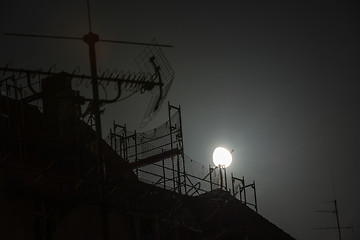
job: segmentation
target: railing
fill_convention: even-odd
[[[217,189],[222,189],[228,192],[245,204],[257,211],[257,204],[255,188],[255,182],[246,186],[244,178],[241,179],[233,177],[231,173],[231,189],[228,188],[225,168],[206,166],[193,160],[184,154],[182,136],[181,119],[180,108],[175,108],[169,104],[169,120],[157,128],[143,133],[133,132],[127,131],[126,126],[122,126],[114,123],[113,128],[108,135],[107,140],[114,150],[127,162],[137,175],[139,180],[172,191],[191,196],[197,196],[211,191]],[[253,195],[247,194],[249,188],[253,189]],[[175,114],[170,115],[171,110],[176,110]]]

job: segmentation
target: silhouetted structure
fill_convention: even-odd
[[[100,200],[98,171],[102,168],[97,162],[96,135],[92,127],[81,120],[79,94],[71,88],[71,75],[61,73],[49,75],[37,83],[43,90],[38,96],[24,94],[29,86],[19,86],[16,77],[1,79],[0,117],[0,239],[102,239],[102,227],[108,227],[109,239],[277,239],[294,239],[248,207],[245,191],[247,187],[252,187],[255,194],[255,183],[246,186],[244,179],[232,178],[233,186],[232,194],[226,189],[220,188],[214,179],[215,169],[209,168],[208,174],[192,175],[191,171],[196,170],[184,153],[183,144],[180,107],[169,106],[169,121],[158,128],[144,133],[128,132],[125,127],[115,124],[106,141],[102,140],[103,158],[106,163],[107,180],[105,184],[105,203]],[[107,225],[102,224],[102,208],[106,211]],[[257,212],[256,195],[255,204],[251,204]],[[237,181],[241,181],[239,185],[233,183]]]

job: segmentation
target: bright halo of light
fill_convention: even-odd
[[[213,161],[216,166],[220,166],[219,165],[226,168],[227,167],[231,164],[232,160],[232,156],[230,152],[226,149],[221,147],[218,147],[214,150],[213,155]]]

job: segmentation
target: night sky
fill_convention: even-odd
[[[334,200],[333,181],[342,226],[354,226],[354,232],[343,230],[343,240],[360,239],[360,121],[359,68],[360,60],[359,9],[354,5],[343,3],[305,3],[301,1],[169,1],[92,1],[91,5],[93,32],[99,34],[100,38],[129,41],[148,42],[155,38],[159,43],[175,45],[163,50],[175,72],[175,79],[166,100],[175,105],[181,105],[182,110],[185,153],[198,162],[207,165],[212,164],[212,151],[219,145],[233,150],[233,162],[229,169],[236,176],[256,181],[259,213],[297,239],[338,239],[336,230],[313,231],[313,227],[328,227],[337,226],[334,214],[319,213],[315,210],[333,210],[333,204],[322,202]],[[12,59],[13,67],[46,70],[53,64],[57,64],[57,70],[73,71],[79,65],[82,73],[89,74],[88,48],[84,42],[13,37],[1,35],[6,32],[83,37],[89,31],[85,1],[45,1],[5,0],[0,2],[0,63],[3,67]],[[166,104],[151,123],[143,129],[138,129],[150,98],[150,94],[138,95],[121,102],[106,106],[103,118],[103,136],[107,135],[113,119],[122,124],[127,123],[128,129],[143,131],[154,128],[167,120]],[[144,47],[105,43],[97,43],[98,68],[137,71],[134,60]]]

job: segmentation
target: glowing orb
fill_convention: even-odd
[[[226,149],[221,147],[218,147],[214,150],[213,155],[213,161],[216,166],[227,167],[231,164],[232,160],[232,156],[230,152]]]

